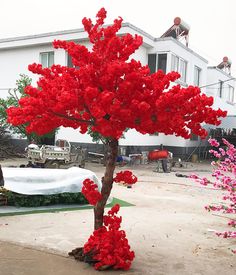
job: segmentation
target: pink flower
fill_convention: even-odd
[[[220,144],[219,143],[216,139],[211,138],[207,140],[209,141],[207,142],[209,142],[211,146],[215,147],[219,147]]]

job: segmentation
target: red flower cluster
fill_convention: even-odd
[[[137,178],[136,176],[132,174],[132,172],[128,170],[123,171],[119,172],[118,172],[113,180],[118,183],[118,182],[122,182],[128,184],[135,184],[137,182]]]
[[[94,255],[93,259],[98,262],[93,266],[98,270],[106,266],[110,267],[114,269],[120,269],[127,270],[130,268],[132,260],[134,259],[134,252],[130,250],[130,247],[124,230],[119,230],[122,219],[121,217],[117,217],[116,215],[118,212],[120,207],[118,204],[114,206],[108,211],[108,215],[104,216],[104,226],[94,231],[90,237],[88,241],[84,246],[84,253],[86,254],[88,253]]]
[[[97,184],[95,184],[92,180],[88,179],[85,179],[83,182],[82,192],[83,194],[86,198],[90,204],[95,206],[99,200],[101,200],[102,197],[100,192],[99,192],[97,188],[98,188]]]
[[[54,64],[51,68],[44,68],[40,65],[33,64],[28,67],[31,72],[41,75],[36,88],[30,86],[26,88],[27,97],[20,100],[19,107],[12,107],[8,109],[8,122],[14,125],[28,124],[27,130],[42,135],[60,126],[79,128],[81,133],[86,133],[89,126],[92,131],[100,133],[104,137],[119,139],[127,128],[134,129],[143,134],[152,134],[156,132],[189,138],[191,132],[205,138],[207,133],[200,125],[204,123],[219,125],[219,117],[224,117],[226,112],[211,109],[213,98],[202,94],[199,88],[191,86],[184,89],[177,85],[167,90],[171,83],[181,76],[174,71],[165,75],[161,70],[151,75],[148,66],[142,66],[140,62],[129,58],[142,45],[142,36],[127,34],[118,37],[117,33],[121,27],[122,18],[116,19],[113,25],[105,27],[103,25],[106,15],[105,8],[98,11],[96,23],[92,23],[91,19],[83,18],[83,24],[93,46],[91,52],[84,46],[74,42],[54,41],[54,47],[65,49],[72,58],[72,62],[76,67],[70,68]]]

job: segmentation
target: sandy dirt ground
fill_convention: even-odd
[[[130,167],[118,167],[117,171],[129,168],[139,179],[138,183],[131,189],[115,184],[111,195],[136,205],[129,207],[122,207],[120,213],[123,217],[122,228],[126,231],[131,247],[135,252],[136,256],[131,269],[124,274],[144,275],[162,275],[223,274],[231,275],[236,274],[236,255],[232,253],[230,249],[236,249],[236,241],[218,238],[212,230],[222,231],[227,229],[227,217],[219,213],[220,217],[204,210],[203,206],[220,201],[221,193],[210,188],[200,186],[189,179],[176,177],[174,173],[188,174],[195,171],[201,175],[211,175],[211,166],[207,163],[189,164],[187,168],[176,169],[170,173],[158,173],[154,172],[155,165],[138,165]],[[89,210],[51,213],[6,217],[0,217],[0,275],[7,275],[14,274],[35,275],[42,274],[46,275],[53,274],[97,274],[87,264],[77,263],[67,257],[67,252],[76,247],[84,244],[93,230],[93,211]],[[99,176],[103,176],[104,166],[97,164],[87,164],[86,168],[92,170]],[[13,251],[18,255],[27,255],[31,260],[20,261],[23,267],[18,266],[18,273],[13,270],[17,267]],[[0,163],[4,166],[15,164],[24,163],[24,160],[8,160]],[[19,273],[28,265],[41,273]],[[111,274],[123,274],[119,271]],[[10,257],[6,255],[9,250]],[[112,273],[106,271],[107,275]],[[39,258],[38,262],[34,257]],[[40,265],[41,269],[36,268]],[[62,273],[63,270],[69,270]]]

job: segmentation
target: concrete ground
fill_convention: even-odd
[[[225,230],[228,219],[225,215],[218,213],[209,213],[204,210],[204,206],[219,201],[221,193],[210,188],[199,186],[190,179],[175,177],[176,172],[186,174],[196,171],[202,175],[210,175],[211,168],[209,164],[190,164],[187,168],[166,174],[153,172],[154,165],[137,165],[131,168],[140,181],[131,189],[115,184],[112,192],[113,196],[136,205],[131,207],[122,207],[120,213],[123,217],[122,228],[126,231],[131,247],[135,252],[136,256],[131,269],[126,272],[105,272],[108,274],[162,275],[223,274],[231,275],[236,274],[235,256],[230,250],[236,248],[235,240],[217,238],[212,231],[217,230],[221,231]],[[79,211],[63,212],[4,217],[0,217],[0,275],[21,274],[25,275],[78,274],[98,274],[91,267],[84,263],[79,263],[67,257],[67,252],[76,247],[84,244],[93,230],[93,210],[80,210]],[[104,168],[97,164],[89,164],[86,168],[95,172],[98,176],[102,176]],[[8,165],[13,162],[2,162],[1,165]],[[116,170],[123,170],[129,167],[123,167]]]
[[[87,275],[99,274],[89,266],[80,262],[76,262],[75,260],[49,252],[43,251],[38,250],[20,245],[13,244],[8,242],[0,242],[0,275],[56,275],[68,275],[66,274],[75,275],[80,275],[89,274]],[[111,274],[109,271],[105,274]],[[118,275],[123,273],[117,273]]]

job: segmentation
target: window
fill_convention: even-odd
[[[218,93],[220,98],[223,98],[223,81],[219,80],[219,92]]]
[[[68,54],[67,55],[67,66],[70,68],[74,68],[79,69],[79,66],[75,66],[72,61],[72,57]]]
[[[54,52],[42,52],[44,53],[40,53],[40,61],[42,65],[43,68],[51,67],[54,63]]]
[[[181,76],[180,79],[182,82],[186,82],[187,63],[188,62],[183,59],[175,55],[172,55],[171,66],[171,70],[174,71],[179,72]]]
[[[179,57],[174,55],[172,55],[171,66],[171,70],[174,71],[178,71],[179,65]]]
[[[198,136],[192,133],[191,132],[190,140],[193,141],[198,141]]]
[[[72,62],[72,58],[68,53],[67,55],[67,65],[68,67],[73,68],[74,66]]]
[[[196,86],[200,86],[200,82],[201,70],[199,67],[195,66],[194,67],[194,85]]]
[[[167,61],[167,54],[165,53],[161,54],[148,54],[148,64],[150,71],[151,74],[156,72],[157,70],[161,70],[165,73],[166,73]]]
[[[166,53],[164,54],[158,54],[158,63],[157,70],[162,70],[165,74],[166,72],[167,59],[167,55]]]
[[[229,92],[228,90],[228,101],[233,103],[234,101],[234,87],[233,87],[229,85],[228,86],[229,90],[228,88]]]
[[[187,62],[181,59],[180,58],[179,68],[179,72],[181,76],[180,79],[181,81],[186,82],[186,74]]]
[[[159,136],[159,132],[156,132],[152,134],[149,134],[149,136]]]
[[[151,74],[156,72],[156,63],[157,55],[155,54],[148,54],[148,66],[150,70],[150,72]]]

